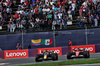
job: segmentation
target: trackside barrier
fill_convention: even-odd
[[[37,55],[38,53],[37,49],[30,49],[28,50],[29,56],[30,57],[35,57],[36,53]]]
[[[95,46],[95,51],[96,53],[100,52],[100,44],[96,45]]]
[[[54,51],[56,53],[58,53],[58,55],[62,55],[62,47],[54,47],[50,48],[43,48],[33,49],[29,49],[28,52],[29,53],[29,57],[35,57],[36,54],[40,54],[41,52],[45,50]]]
[[[74,49],[78,47],[81,48],[87,48],[85,49],[90,51],[90,53],[95,53],[95,45],[94,44],[92,45],[83,45],[75,46],[71,46],[71,50],[72,52],[74,47]]]
[[[90,51],[90,53],[100,52],[100,48],[99,50],[100,46],[100,44],[98,45],[93,45],[95,44],[91,45],[82,45],[78,46],[64,47],[57,47],[45,48],[31,49],[17,50],[10,50],[4,51],[0,51],[0,58],[3,59],[17,58],[22,58],[35,57],[36,54],[40,54],[42,51],[47,50],[51,51],[52,50],[56,53],[58,53],[58,55],[65,55],[68,53],[66,52],[72,51],[73,48],[77,48],[77,47],[81,48],[85,48]]]
[[[15,58],[27,58],[28,56],[28,49],[24,49],[26,50],[10,50],[4,51],[4,59]]]
[[[38,49],[38,54],[39,54],[43,51],[45,50],[54,51],[54,53],[57,53],[58,55],[62,55],[62,47],[54,47],[50,48],[38,48],[37,51]]]
[[[62,47],[62,55],[66,55],[68,53],[66,52],[73,51],[73,47],[74,49],[78,47],[81,48],[86,48],[86,50],[89,50],[91,54],[92,53],[95,53],[95,51],[100,52],[99,48],[100,46],[100,45],[97,45],[96,48],[97,46],[96,50],[95,47],[94,43],[93,45],[82,45],[76,46],[66,47]]]
[[[4,51],[0,51],[0,59],[4,59]]]
[[[62,55],[66,55],[67,53],[67,52],[71,51],[71,47],[62,47]]]

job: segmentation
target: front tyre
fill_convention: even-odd
[[[71,52],[67,52],[67,59],[72,59],[71,56]]]

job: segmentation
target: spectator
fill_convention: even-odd
[[[68,19],[67,18],[63,18],[64,24],[64,28],[67,29],[67,23]]]
[[[59,12],[58,15],[58,19],[62,19],[63,15],[62,12]]]
[[[9,12],[11,16],[12,10],[8,5],[7,12],[8,14]]]
[[[7,2],[6,0],[3,4],[3,6],[7,6]]]
[[[4,19],[3,18],[1,12],[0,13],[0,20]]]
[[[26,1],[24,0],[20,0],[20,3],[24,3]]]
[[[19,16],[16,11],[16,14],[14,16],[17,20],[19,17]]]
[[[73,19],[72,16],[72,12],[69,8],[68,13],[68,15],[71,21]]]
[[[6,31],[10,32],[11,27],[11,23],[9,21],[9,24],[7,26],[8,30]]]
[[[17,22],[16,24],[16,28],[18,31],[19,32],[23,30],[23,24],[22,26],[21,22]]]
[[[94,21],[95,25],[93,26],[98,26],[98,23],[97,16],[98,15],[94,14]]]
[[[37,17],[35,21],[38,22],[41,20]]]
[[[52,30],[55,30],[56,21],[54,20],[53,19],[52,26]]]
[[[6,9],[4,9],[2,13],[3,14],[3,18],[7,21],[8,16],[7,15]]]
[[[79,27],[83,27],[82,26],[79,16],[77,19],[77,23],[75,24]]]
[[[7,4],[9,8],[12,4],[13,3],[9,0],[7,0]]]
[[[38,8],[37,7],[34,9],[35,13],[35,18],[37,18],[39,14]]]
[[[33,0],[31,1],[35,3],[36,1],[37,0]]]
[[[2,21],[0,19],[0,27],[2,25]]]
[[[11,23],[10,32],[14,32],[16,27],[16,26],[13,22]]]
[[[72,46],[72,42],[69,38],[69,46]]]
[[[31,45],[29,43],[28,48],[29,49],[31,49]]]
[[[22,47],[18,42],[16,48],[18,50],[22,49]]]
[[[28,6],[29,4],[27,0],[25,0],[24,3],[25,6]]]
[[[61,19],[60,28],[61,29],[62,29],[64,25],[63,19],[62,21]]]
[[[20,9],[22,8],[20,4],[18,7],[18,10],[22,10]]]
[[[57,19],[57,24],[59,27],[60,29],[61,19]]]
[[[6,22],[5,19],[2,19],[0,22],[1,22],[1,26]]]
[[[21,51],[22,47],[20,44],[20,49]]]
[[[12,2],[14,5],[15,7],[16,5],[17,0],[13,0]]]

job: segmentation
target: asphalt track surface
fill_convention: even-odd
[[[12,59],[0,59],[0,66],[12,66],[16,65],[29,64],[33,64],[44,63],[55,62],[64,61],[77,60],[86,59],[84,58],[76,58],[68,60],[66,56],[67,55],[63,55],[58,57],[58,61],[53,61],[51,60],[39,62],[35,62],[35,57],[26,58],[22,58]],[[93,59],[100,58],[100,53],[96,53],[94,54],[90,54],[90,58],[88,59]],[[84,66],[88,66],[90,65],[86,65]],[[100,66],[100,63],[99,65],[99,66]],[[68,66],[70,66],[69,64]],[[71,66],[73,66],[72,64]],[[80,66],[82,66],[81,64]],[[91,64],[91,66],[92,66],[92,65]],[[96,65],[95,64],[95,66],[96,66]],[[98,66],[98,65],[97,65],[97,66]]]

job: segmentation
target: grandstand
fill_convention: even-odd
[[[79,29],[84,29],[84,25],[83,27],[78,26],[80,27],[75,26],[77,25],[77,17],[81,16],[80,15],[79,12],[80,8],[85,1],[86,1],[88,0],[83,0],[79,1],[81,0],[76,0],[76,2],[74,3],[76,6],[74,12],[76,13],[72,14],[72,19],[68,19],[70,20],[67,22],[67,29],[63,28],[59,29],[61,28],[55,30],[67,30],[76,29],[74,30]],[[8,29],[7,25],[8,25],[12,16],[14,19],[14,16],[18,10],[19,5],[21,5],[21,4],[20,0],[11,0],[12,4],[11,6],[12,10],[12,13],[11,14],[7,13],[7,18],[6,23],[5,21],[3,25],[1,25],[2,28],[0,30],[0,34],[4,34],[15,33],[21,33],[17,31],[17,27],[14,32],[7,31]],[[35,30],[30,31],[31,28],[25,29],[24,28],[24,32],[35,32],[39,31],[37,32],[44,31],[48,31],[46,30],[51,31],[52,31],[52,28],[47,28],[49,29],[44,30],[46,29],[42,30],[44,29],[40,30],[42,29],[37,29],[37,28],[36,26]],[[30,2],[35,1],[35,3],[40,4],[40,2],[43,0],[29,0],[28,2],[32,4],[32,3]],[[60,0],[59,1],[59,2],[55,1],[57,2],[56,3],[58,3],[60,2],[60,3],[67,2],[72,3],[68,1],[75,1],[73,0],[62,0],[64,1]],[[58,6],[60,5],[58,4],[59,5],[56,4],[59,8],[62,6],[63,7],[65,8],[66,6],[67,5],[63,6],[65,5]],[[65,13],[64,14],[65,17],[69,15]],[[95,28],[94,26],[90,26],[92,27],[88,27],[91,28]],[[4,2],[7,0],[0,0],[2,2],[3,1]],[[100,1],[98,0],[99,2],[97,3],[99,6]],[[16,24],[17,24],[17,21],[13,22]],[[60,24],[56,26],[59,27],[61,26],[58,26],[62,24]],[[50,26],[51,27],[51,25],[47,26],[44,27],[49,27]],[[54,20],[51,20],[51,24],[53,21]],[[100,27],[98,26],[95,27],[98,28]],[[29,3],[28,6],[31,6]],[[27,25],[23,26],[26,27],[27,27]],[[100,18],[99,15],[98,18]],[[100,19],[98,20],[99,22],[100,20]],[[4,9],[6,8],[5,6]],[[49,0],[45,0],[47,1]],[[91,1],[93,0],[89,0]],[[46,4],[45,2],[44,4]],[[80,2],[80,6],[79,4]],[[31,9],[30,7],[29,9]],[[33,15],[32,17],[34,17]],[[24,6],[24,3],[23,4]]]

